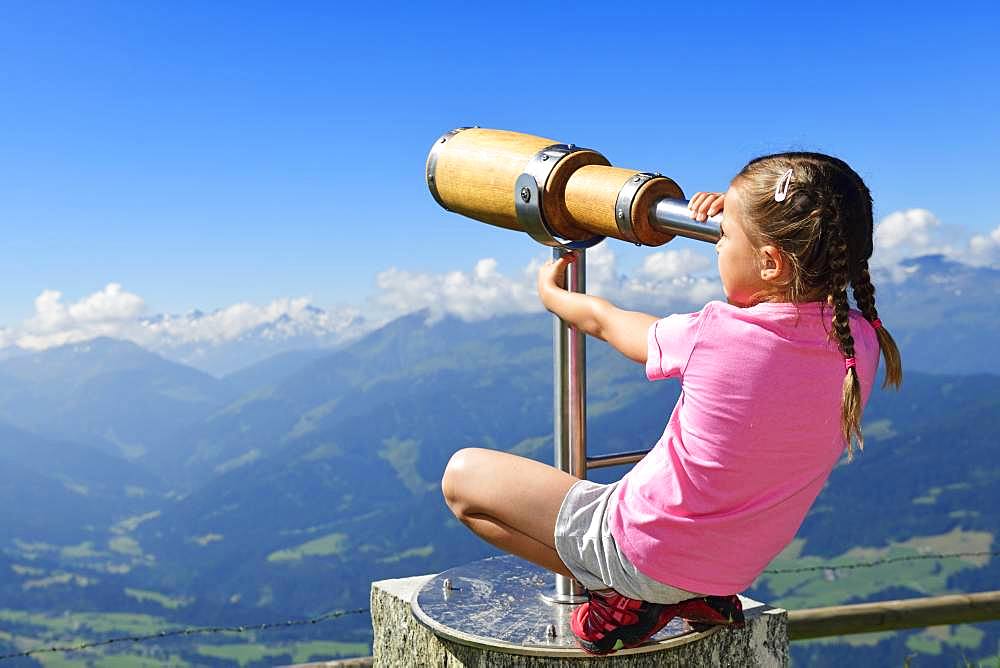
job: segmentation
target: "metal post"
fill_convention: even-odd
[[[585,335],[577,329],[568,325],[558,317],[554,316],[553,342],[554,346],[554,466],[581,479],[586,478],[586,376]],[[556,574],[555,593],[552,600],[562,603],[578,603],[586,600],[582,586],[573,579]],[[570,292],[584,293],[586,289],[585,250],[576,250],[577,259],[567,267],[566,287]],[[553,248],[553,260],[561,257],[567,251]]]

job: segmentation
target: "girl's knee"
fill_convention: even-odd
[[[461,484],[463,480],[467,479],[473,466],[476,448],[464,448],[454,453],[446,466],[441,483],[443,495],[448,506],[458,515],[457,509],[462,500],[461,489]]]

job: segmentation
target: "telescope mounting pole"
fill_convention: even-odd
[[[553,316],[554,374],[554,466],[582,480],[587,477],[586,446],[586,362],[584,333],[569,325],[557,316]],[[586,600],[585,591],[576,580],[556,574],[555,593],[550,599],[560,603],[579,603]],[[585,249],[575,251],[576,260],[567,265],[566,288],[570,292],[586,293]],[[553,259],[558,259],[569,251],[559,248],[553,248]]]

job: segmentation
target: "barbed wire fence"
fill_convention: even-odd
[[[317,624],[351,615],[361,614],[369,612],[369,607],[330,612],[310,619],[224,627],[203,627],[167,630],[151,634],[134,636],[125,636],[67,646],[42,647],[17,653],[0,655],[0,661],[31,656],[37,654],[59,652],[72,652],[120,643],[130,642],[135,643],[180,636],[225,634],[223,633],[239,633]],[[795,574],[810,572],[844,571],[882,566],[889,564],[909,561],[993,557],[1000,556],[1000,550],[941,554],[922,554],[883,558],[865,562],[856,562],[844,564],[829,564],[779,569],[770,569],[763,571],[762,575]]]
[[[126,642],[140,642],[180,636],[221,634],[226,633],[238,633],[316,624],[350,615],[369,612],[368,607],[348,610],[330,612],[312,619],[225,627],[205,627],[178,629],[137,636],[126,636],[68,646],[57,646],[35,649],[13,654],[0,655],[0,660],[26,657],[42,653],[79,651],[96,647]]]
[[[787,574],[820,571],[839,571],[873,567],[892,563],[932,559],[939,560],[950,558],[968,558],[1000,556],[1000,550],[987,551],[941,554],[927,554],[909,555],[879,559],[867,562],[860,562],[845,564],[831,564],[770,570],[765,570],[762,574]]]

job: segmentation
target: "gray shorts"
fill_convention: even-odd
[[[605,485],[581,479],[571,487],[561,504],[555,527],[555,548],[561,559],[581,584],[591,590],[610,588],[627,597],[655,603],[671,604],[701,595],[672,587],[640,573],[619,549],[608,525],[608,503],[617,490],[618,482]]]

